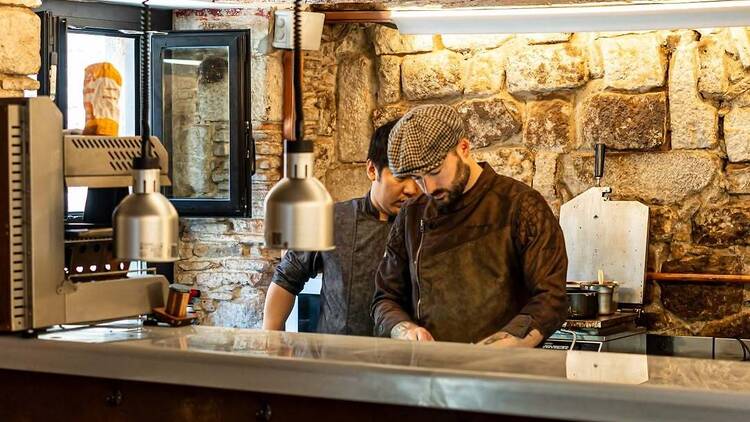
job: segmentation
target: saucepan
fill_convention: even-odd
[[[566,290],[568,301],[568,319],[588,319],[597,317],[599,307],[598,303],[597,292],[580,288],[581,287],[568,287]]]
[[[604,281],[602,282],[586,282],[580,283],[580,288],[587,290],[596,292],[598,300],[598,315],[610,315],[615,313],[617,309],[616,290],[618,283],[614,281]]]

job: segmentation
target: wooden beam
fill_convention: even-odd
[[[325,11],[325,24],[359,23],[392,23],[390,11]]]
[[[293,77],[293,51],[289,50],[285,50],[282,55],[283,73],[283,103],[282,114],[283,118],[282,129],[282,135],[284,139],[294,139],[295,135],[295,115]]]

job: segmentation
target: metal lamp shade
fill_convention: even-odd
[[[324,251],[334,249],[333,236],[333,214],[334,204],[332,198],[320,181],[315,178],[297,179],[285,177],[273,187],[267,196],[265,203],[265,238],[267,247],[279,249],[289,249],[301,251]]]
[[[134,170],[134,192],[126,197],[117,207],[113,214],[113,226],[115,246],[115,254],[118,259],[129,260],[139,260],[151,262],[173,262],[179,258],[177,245],[178,241],[179,223],[178,214],[171,202],[158,191],[159,169],[154,170]]]
[[[270,190],[265,201],[265,241],[267,247],[277,249],[290,249],[300,251],[325,251],[334,249],[333,232],[333,217],[334,203],[329,193],[320,181],[313,176],[314,155],[311,141],[291,142],[287,141],[285,145],[285,177]]]

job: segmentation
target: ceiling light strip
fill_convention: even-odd
[[[403,34],[430,34],[532,33],[649,30],[664,29],[686,29],[716,27],[750,26],[750,1],[744,0],[723,1],[605,5],[510,8],[474,9],[392,10],[391,19]]]

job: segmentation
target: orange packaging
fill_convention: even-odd
[[[122,85],[122,78],[118,70],[111,63],[103,62],[90,65],[85,68],[85,74],[83,94],[86,122],[83,134],[90,135],[118,136],[119,127],[119,105],[120,89]]]

